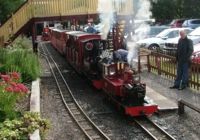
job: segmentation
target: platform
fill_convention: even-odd
[[[146,89],[146,96],[152,100],[153,100],[154,103],[158,105],[158,109],[159,111],[170,110],[178,109],[178,107],[177,103],[176,103],[172,101],[168,98],[167,98],[164,96],[160,94],[154,90],[147,86]]]
[[[178,109],[178,100],[182,99],[187,102],[195,106],[196,107],[200,108],[200,91],[192,90],[194,89],[190,88],[189,87],[183,90],[172,89],[168,88],[174,84],[174,80],[171,80],[163,76],[147,72],[148,71],[144,71],[140,74],[141,78],[141,81],[145,83],[147,87],[146,89],[146,93],[149,98],[153,100],[156,104],[158,104],[160,112],[162,110]]]

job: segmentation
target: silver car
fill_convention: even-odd
[[[200,19],[187,19],[189,20],[185,20],[182,25],[182,27],[188,27],[194,29],[200,26]]]

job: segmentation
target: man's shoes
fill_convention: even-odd
[[[173,86],[171,86],[170,89],[178,89],[179,87],[175,85]]]
[[[178,88],[178,90],[182,90],[186,88],[186,86],[182,86]]]

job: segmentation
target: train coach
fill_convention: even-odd
[[[51,34],[51,42],[54,48],[58,49],[58,52],[65,56],[67,61],[78,73],[83,74],[89,79],[94,87],[98,89],[102,89],[106,93],[107,97],[111,101],[121,110],[127,115],[132,116],[150,115],[157,111],[157,105],[151,102],[146,99],[146,88],[145,84],[140,82],[140,79],[136,72],[136,71],[130,69],[130,66],[126,62],[116,61],[112,59],[113,52],[112,51],[107,40],[102,40],[101,35],[97,34],[93,34],[80,31],[68,31],[64,30],[52,29]]]
[[[52,28],[49,30],[50,34],[50,40],[53,47],[63,55],[65,54],[66,42],[66,34],[67,30],[65,30],[54,28]]]

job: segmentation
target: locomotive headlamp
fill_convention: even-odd
[[[109,73],[109,75],[115,75],[116,72],[114,67],[111,67]]]

